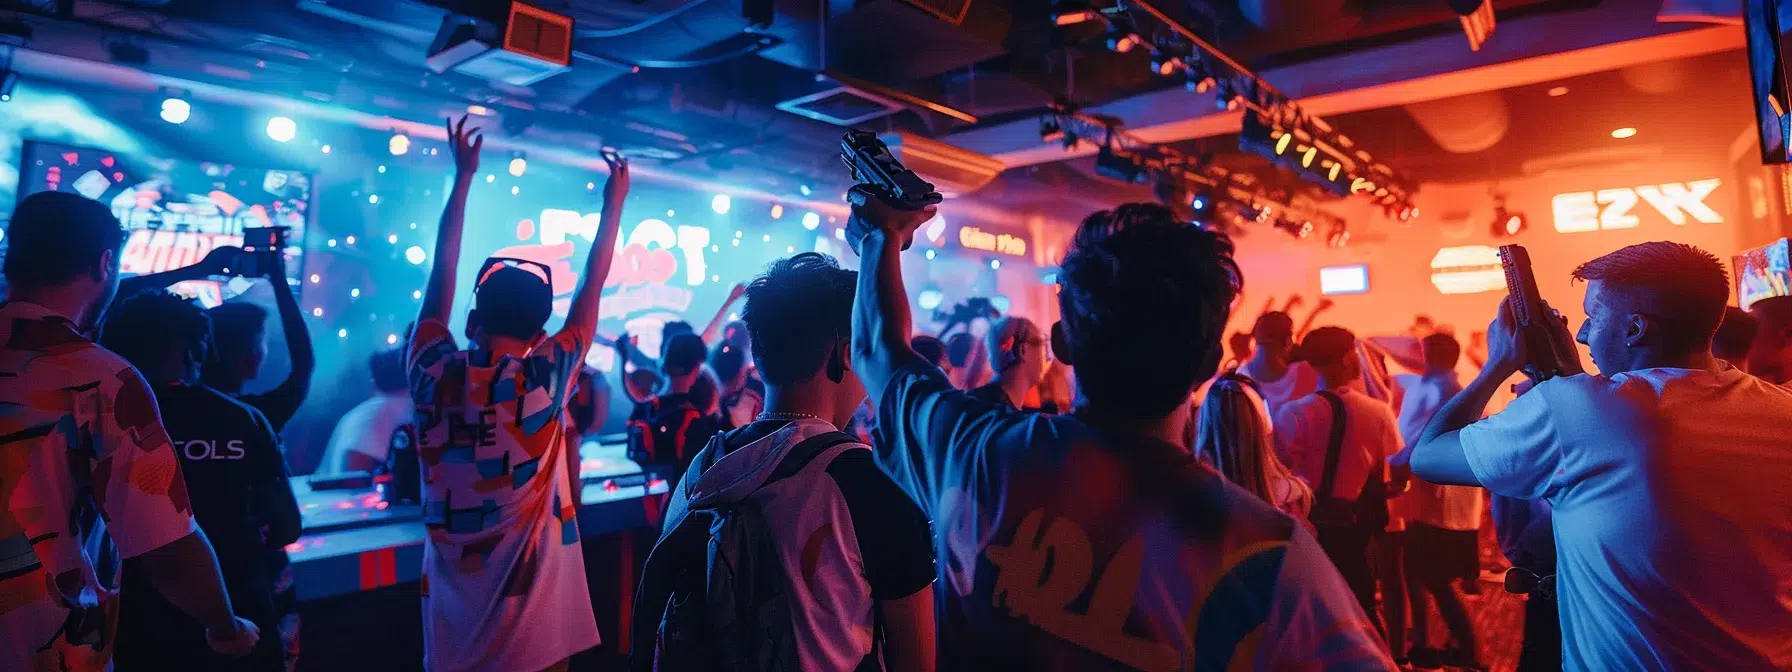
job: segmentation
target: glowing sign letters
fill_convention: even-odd
[[[651,276],[650,281],[663,282],[669,279],[675,269],[668,269],[655,252],[677,249],[683,257],[686,285],[698,286],[709,279],[704,253],[710,244],[710,232],[707,228],[687,226],[674,227],[661,219],[644,219],[623,237],[616,250],[619,263],[612,275],[613,282],[619,276],[628,276],[632,270],[641,270]],[[572,210],[544,209],[539,219],[540,243],[552,246],[565,241],[569,235],[576,235],[588,241],[595,239],[600,217],[598,213],[581,214]],[[640,284],[625,278],[621,285]]]
[[[976,227],[967,226],[959,228],[959,241],[962,246],[967,248],[1001,253],[1016,256],[1025,256],[1027,248],[1027,244],[1024,238],[1008,234],[994,234],[983,231]]]
[[[1432,284],[1441,294],[1469,294],[1502,290],[1506,288],[1505,279],[1496,248],[1484,244],[1441,248],[1434,256],[1430,263]]]
[[[1688,218],[1701,223],[1724,223],[1723,217],[1703,202],[1721,184],[1721,180],[1715,178],[1684,183],[1675,183],[1558,194],[1551,200],[1556,231],[1568,233],[1636,228],[1640,219],[1631,213],[1639,199],[1646,202],[1672,224],[1684,227]]]

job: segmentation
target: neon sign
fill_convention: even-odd
[[[1027,249],[1026,239],[1010,234],[991,234],[971,225],[959,228],[959,244],[965,248],[1002,253],[1014,256],[1025,256]]]
[[[1721,215],[1703,202],[1721,183],[1721,179],[1713,178],[1684,183],[1675,183],[1557,194],[1552,200],[1555,227],[1558,232],[1569,233],[1636,228],[1641,220],[1631,212],[1641,199],[1675,226],[1684,226],[1689,218],[1700,223],[1717,224],[1725,221]]]
[[[645,219],[638,223],[616,248],[617,263],[606,286],[629,286],[641,284],[669,282],[677,271],[678,261],[671,252],[676,250],[683,259],[685,285],[696,286],[708,280],[705,250],[711,244],[710,231],[703,227],[683,226],[674,227],[661,219]],[[569,235],[576,235],[588,241],[594,240],[601,215],[597,213],[581,214],[572,210],[544,209],[540,217],[540,242],[545,245],[557,245],[565,241]]]

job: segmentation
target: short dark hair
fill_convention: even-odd
[[[404,365],[405,352],[403,347],[397,347],[376,352],[369,357],[369,367],[376,390],[386,393],[394,393],[407,390],[409,386]]]
[[[1242,273],[1233,258],[1234,245],[1225,235],[1179,219],[1167,207],[1149,203],[1133,203],[1090,215],[1079,225],[1061,268],[1060,313],[1080,392],[1092,405],[1137,418],[1156,418],[1187,405],[1194,387],[1216,373],[1222,354],[1221,342],[1233,300],[1242,287]]]
[[[842,269],[831,256],[810,252],[777,261],[748,285],[742,316],[748,327],[754,359],[761,376],[769,386],[806,382],[822,371],[833,348],[844,339],[850,339],[852,311],[858,273]]]
[[[475,289],[474,314],[479,329],[488,334],[524,340],[532,339],[541,332],[551,314],[553,297],[551,286],[539,276],[516,267],[502,266],[492,271]]]
[[[1421,348],[1427,367],[1437,369],[1454,369],[1460,360],[1461,352],[1461,345],[1453,336],[1440,332],[1426,336],[1421,341]]]
[[[945,343],[938,338],[930,335],[922,334],[913,337],[910,342],[911,348],[920,356],[936,366],[943,368],[947,362],[947,349]]]
[[[975,350],[976,338],[965,330],[952,335],[946,342],[947,356],[954,367],[965,367],[969,365],[971,354]]]
[[[1303,361],[1314,367],[1323,368],[1337,364],[1354,355],[1357,340],[1355,334],[1347,329],[1335,326],[1325,326],[1314,329],[1306,334],[1295,350],[1293,358],[1297,361]]]
[[[211,323],[206,311],[195,301],[181,297],[165,290],[145,290],[121,300],[106,312],[99,344],[124,358],[140,370],[159,368],[171,363],[162,360],[178,346],[181,353],[204,360],[211,337]]]
[[[1294,325],[1291,317],[1283,311],[1267,311],[1258,318],[1253,326],[1252,333],[1253,338],[1260,341],[1278,337],[1292,339],[1294,335]]]
[[[1735,306],[1726,306],[1722,320],[1713,338],[1712,349],[1714,355],[1724,360],[1741,360],[1746,357],[1753,344],[1759,325],[1758,318]]]
[[[1729,279],[1723,263],[1710,253],[1689,244],[1665,241],[1657,241],[1632,245],[1587,262],[1574,270],[1572,278],[1585,281],[1601,281],[1611,288],[1626,292],[1641,292],[1639,297],[1662,326],[1663,346],[1688,352],[1708,348],[1722,320],[1730,289]]]
[[[233,358],[253,346],[257,336],[265,333],[268,311],[261,306],[244,301],[233,301],[219,305],[207,311],[212,323],[214,343],[217,347],[220,358]]]
[[[6,231],[8,250],[1,273],[12,288],[33,289],[65,286],[85,274],[97,278],[101,275],[100,261],[103,252],[112,251],[115,265],[125,239],[125,232],[118,220],[103,203],[71,193],[50,191],[31,194],[17,203]]]
[[[660,367],[667,376],[685,376],[698,369],[706,360],[708,352],[701,338],[694,334],[687,333],[674,335],[663,347],[664,352]]]

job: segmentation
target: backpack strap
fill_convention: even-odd
[[[799,472],[817,457],[828,450],[841,444],[857,442],[857,438],[838,430],[812,436],[793,446],[787,453],[778,466],[760,487],[762,488],[771,483],[794,475]]]
[[[1331,425],[1329,441],[1318,495],[1319,499],[1332,498],[1335,484],[1336,473],[1339,465],[1345,428],[1345,415],[1342,400],[1332,391],[1320,391],[1316,393],[1328,402],[1331,412]]]

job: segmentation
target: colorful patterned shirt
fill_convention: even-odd
[[[117,621],[119,560],[141,555],[196,531],[179,465],[150,388],[125,360],[87,340],[67,318],[31,303],[0,302],[0,669],[66,672],[108,669]]]
[[[574,503],[576,489],[564,467],[567,429],[564,410],[592,338],[581,330],[568,328],[522,352],[460,350],[444,323],[426,319],[418,325],[407,350],[407,368],[417,415],[418,447],[424,470],[424,519],[429,531],[423,570],[425,665],[430,670],[540,670],[600,643],[587,588]]]

